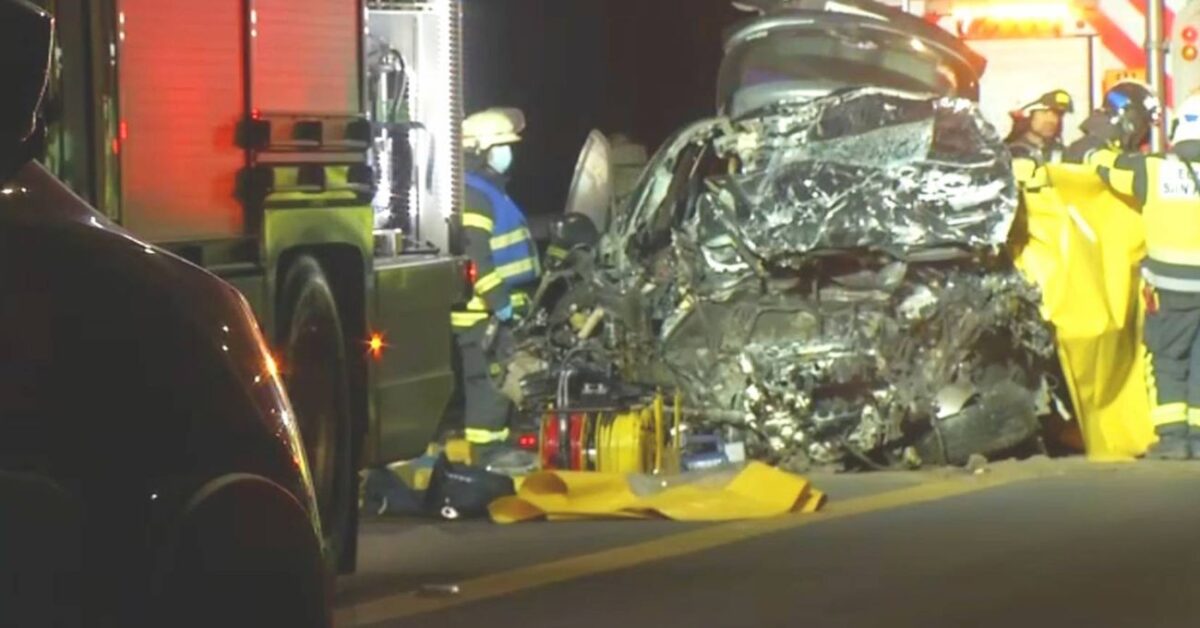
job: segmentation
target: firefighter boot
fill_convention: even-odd
[[[1147,453],[1147,459],[1164,460],[1188,460],[1191,456],[1191,449],[1189,445],[1189,433],[1188,426],[1184,423],[1173,423],[1157,427],[1156,432],[1160,441],[1149,449]]]

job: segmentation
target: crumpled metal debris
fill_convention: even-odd
[[[779,462],[911,465],[916,461],[955,462],[1015,445],[1036,430],[1035,397],[1044,388],[1042,370],[1054,355],[1052,336],[1038,314],[1039,292],[1016,271],[1003,249],[1017,210],[1017,190],[999,137],[970,102],[865,88],[798,103],[782,103],[740,120],[719,119],[692,126],[656,156],[630,206],[607,236],[597,263],[582,270],[565,293],[582,301],[556,304],[557,312],[603,304],[607,312],[602,333],[583,341],[564,333],[539,335],[543,359],[564,369],[571,360],[588,360],[638,383],[678,388],[700,426],[733,425],[747,434],[751,455]],[[552,338],[569,338],[551,351]]]
[[[806,254],[829,249],[868,248],[887,251],[902,258],[921,250],[948,245],[974,247],[1004,244],[1017,209],[1017,191],[1006,152],[974,106],[957,99],[931,99],[880,90],[862,90],[803,104],[774,106],[758,116],[734,123],[733,132],[714,142],[718,155],[738,160],[738,173],[709,179],[696,204],[698,225],[704,232],[702,243],[718,242],[726,232],[757,258],[795,268]]]
[[[991,265],[999,261],[973,258],[952,263],[907,268],[903,281],[887,291],[839,289],[828,298],[787,295],[700,305],[664,342],[662,355],[691,405],[741,409],[744,427],[756,437],[758,455],[801,456],[815,463],[835,463],[852,452],[860,454],[876,451],[962,411],[978,392],[1000,382],[1016,382],[1030,390],[1027,406],[1013,409],[1021,421],[1033,415],[1034,393],[1039,385],[1038,362],[1053,356],[1052,337],[1038,316],[1036,291],[1017,273]],[[944,411],[944,400],[953,393],[963,397],[951,412]]]

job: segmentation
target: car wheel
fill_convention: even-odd
[[[301,628],[329,628],[332,618],[331,581],[325,559],[307,512],[294,496],[265,478],[237,473],[214,480],[202,488],[185,507],[164,554],[165,561],[153,584],[156,589],[149,625],[188,628],[247,628],[265,626],[285,626]]]
[[[354,487],[354,471],[351,467],[351,422],[349,386],[344,333],[335,298],[320,263],[309,255],[295,260],[288,271],[284,284],[281,316],[282,376],[295,413],[313,481],[323,531],[331,559],[339,560],[342,550],[349,545],[346,541],[352,525],[352,512],[357,496]]]

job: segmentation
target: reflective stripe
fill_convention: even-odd
[[[451,317],[451,323],[452,327],[461,329],[473,327],[482,322],[487,320],[489,315],[484,312],[452,312]]]
[[[478,444],[489,444],[507,441],[509,437],[509,429],[497,430],[491,430],[472,428],[466,428],[466,439],[469,443]]]
[[[1187,419],[1189,424],[1193,426],[1200,426],[1200,408],[1189,408],[1187,412]]]
[[[485,231],[490,234],[494,231],[494,222],[490,217],[477,213],[468,211],[463,213],[462,218],[463,226],[469,228],[477,228]]]
[[[493,250],[500,249],[517,244],[526,242],[532,239],[531,235],[526,228],[521,228],[514,231],[504,234],[492,237],[490,240],[490,245]]]
[[[525,259],[499,266],[495,271],[504,279],[510,279],[524,273],[535,273],[535,264],[533,259]]]
[[[561,260],[566,258],[569,252],[564,248],[554,245],[552,245],[547,248],[547,255],[550,257]]]
[[[1152,259],[1171,264],[1200,267],[1200,251],[1192,250],[1174,250],[1161,247],[1148,248],[1148,256]]]
[[[524,292],[514,292],[510,294],[510,301],[515,308],[523,308],[529,304],[529,298]]]
[[[475,296],[466,304],[466,308],[468,311],[483,312],[487,312],[488,308],[485,300],[481,297]]]
[[[482,278],[478,279],[475,285],[475,290],[476,294],[482,295],[487,293],[501,285],[503,281],[503,275],[498,268]]]
[[[1169,424],[1184,422],[1187,416],[1187,407],[1186,403],[1181,402],[1177,403],[1171,403],[1156,407],[1151,412],[1152,423],[1156,426],[1161,426]]]
[[[1142,273],[1145,280],[1154,287],[1170,291],[1190,293],[1200,293],[1200,279],[1185,279],[1166,277],[1156,273],[1147,268],[1143,268]]]

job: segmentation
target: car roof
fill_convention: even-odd
[[[734,4],[740,8],[757,11],[761,15],[738,22],[726,32],[724,46],[726,53],[740,45],[774,30],[810,26],[817,21],[824,23],[856,23],[864,27],[916,38],[960,70],[974,82],[979,80],[986,68],[987,60],[949,32],[919,17],[872,0],[735,0]]]

